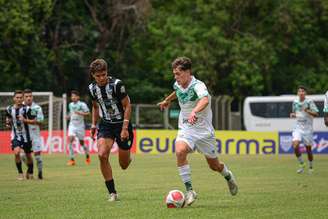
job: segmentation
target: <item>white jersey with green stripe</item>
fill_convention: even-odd
[[[211,97],[208,92],[206,85],[201,81],[192,76],[192,79],[190,83],[187,88],[182,88],[176,81],[173,86],[173,87],[176,92],[176,95],[178,99],[181,110],[179,116],[179,129],[194,129],[213,132],[214,130],[212,123],[212,118],[211,101]],[[197,104],[199,100],[206,96],[209,98],[209,104],[200,112],[196,114],[197,118],[196,123],[192,125],[188,122],[188,118],[193,109]]]
[[[300,130],[307,132],[312,132],[313,130],[313,116],[303,110],[308,109],[314,112],[319,112],[319,111],[313,100],[311,99],[306,98],[301,102],[299,98],[296,98],[293,103],[293,111],[296,115],[296,124],[295,129]]]
[[[31,111],[31,115],[33,119],[37,119],[35,120],[40,123],[43,122],[44,118],[43,112],[41,107],[37,104],[33,102],[31,106],[29,106],[29,107]],[[35,138],[39,138],[40,136],[40,126],[38,125],[28,125],[32,141]]]
[[[323,113],[324,111],[324,113],[328,113],[328,90],[325,94],[324,105]]]
[[[71,102],[69,105],[69,111],[70,121],[69,126],[72,126],[78,128],[83,128],[83,130],[85,126],[84,121],[84,116],[76,114],[76,112],[82,112],[86,113],[89,112],[89,109],[86,103],[82,101],[78,101],[76,102]]]

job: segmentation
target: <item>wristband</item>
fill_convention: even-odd
[[[91,125],[91,128],[96,128],[96,125]]]
[[[129,122],[129,120],[125,119],[124,118],[124,122]]]

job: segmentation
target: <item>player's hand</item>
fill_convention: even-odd
[[[164,100],[162,101],[158,103],[157,102],[157,106],[159,106],[161,111],[162,110],[163,110],[170,107],[170,101]]]
[[[123,128],[120,135],[121,139],[121,141],[124,141],[129,139],[129,133],[127,128]]]
[[[25,118],[24,117],[23,115],[19,115],[18,118],[20,121],[24,123]]]
[[[188,121],[189,123],[193,125],[194,124],[195,124],[198,118],[197,119],[196,113],[192,111],[189,116]]]
[[[296,118],[296,113],[290,113],[290,118]]]
[[[95,139],[94,134],[95,136],[96,132],[97,129],[95,125],[92,125],[90,131],[91,137],[94,141]]]
[[[12,123],[11,119],[7,118],[6,119],[6,126],[7,128],[11,128],[11,121]]]

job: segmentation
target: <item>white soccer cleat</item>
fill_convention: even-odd
[[[118,194],[116,193],[113,193],[109,194],[108,202],[109,201],[110,202],[119,201],[118,196]]]
[[[298,174],[300,174],[304,172],[305,164],[300,164],[300,167],[297,171]]]
[[[197,193],[195,191],[191,190],[190,190],[186,192],[185,197],[185,202],[187,206],[190,206],[197,198]]]
[[[21,174],[18,174],[17,180],[22,181],[20,180],[24,180],[24,176],[21,172]]]
[[[238,187],[234,176],[232,172],[229,169],[230,178],[231,179],[227,180],[227,182],[231,195],[234,196],[238,193]]]

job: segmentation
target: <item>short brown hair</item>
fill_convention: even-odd
[[[76,90],[72,90],[71,92],[71,96],[73,94],[77,96],[80,96],[79,92]]]
[[[21,90],[15,90],[14,93],[13,97],[14,95],[14,97],[18,94],[23,94],[25,93]]]
[[[189,59],[191,58],[185,57],[179,57],[175,59],[172,63],[172,69],[179,68],[182,70],[191,70],[192,64],[191,60]]]
[[[27,93],[29,94],[33,92],[32,91],[31,89],[25,89],[24,92],[24,94]]]
[[[105,60],[103,59],[97,59],[95,60],[90,64],[89,69],[91,75],[95,74],[96,72],[107,71],[107,64]]]

